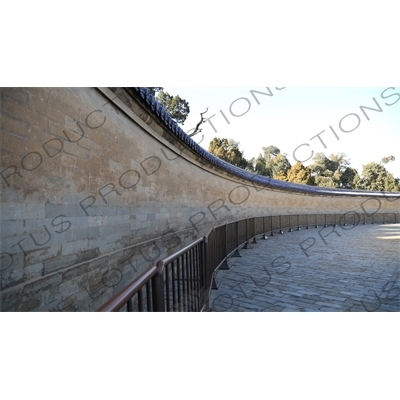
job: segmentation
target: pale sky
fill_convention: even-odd
[[[351,165],[361,171],[362,165],[372,161],[379,162],[383,157],[393,155],[397,159],[385,166],[396,177],[400,177],[400,93],[399,88],[380,87],[364,88],[311,88],[289,87],[279,90],[273,87],[269,88],[273,95],[260,94],[255,92],[271,93],[264,87],[214,88],[192,88],[164,87],[164,90],[174,95],[179,95],[188,101],[190,106],[190,115],[182,127],[186,133],[200,121],[200,113],[210,108],[204,116],[212,119],[204,124],[202,132],[192,138],[207,150],[210,141],[215,137],[231,138],[239,142],[246,158],[257,156],[262,151],[262,147],[274,145],[280,148],[281,152],[286,153],[292,165],[296,162],[293,155],[296,148],[302,146],[294,153],[298,160],[303,161],[310,157],[312,151],[322,152],[328,156],[333,153],[344,152],[351,161]],[[363,113],[360,106],[378,109],[374,97],[382,109],[382,112],[364,109],[370,120]],[[331,125],[339,139],[339,141],[331,130]],[[307,165],[311,163],[311,159],[302,163]],[[325,143],[326,149],[319,139]]]

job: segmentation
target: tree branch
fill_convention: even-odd
[[[207,119],[203,118],[203,113],[204,115],[207,111],[208,113],[208,106],[206,110],[206,111],[202,113],[200,113],[201,117],[201,119],[199,123],[197,125],[194,132],[188,136],[191,137],[202,131],[203,130],[199,129],[200,125]]]

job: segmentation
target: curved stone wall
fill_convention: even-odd
[[[326,190],[279,182],[250,174],[219,161],[182,134],[145,92],[133,89],[113,88],[1,88],[1,177],[1,289],[1,310],[95,310],[114,293],[150,265],[207,232],[213,225],[253,216],[288,214],[357,212],[362,213],[388,212],[399,213],[399,201],[396,194]]]

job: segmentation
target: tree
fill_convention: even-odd
[[[148,87],[150,92],[156,99],[168,112],[173,119],[177,122],[183,125],[190,112],[189,104],[186,100],[181,98],[179,95],[173,96],[163,90],[163,87]]]
[[[156,95],[156,93],[163,90],[163,87],[150,87],[146,88],[149,89],[150,93],[154,96]]]
[[[273,178],[275,179],[287,181],[287,174],[289,170],[291,167],[291,165],[289,161],[286,156],[286,155],[279,153],[279,154],[275,156],[272,160],[273,164],[272,168],[273,172]]]
[[[392,156],[384,157],[382,158],[381,162],[382,164],[386,164],[390,162],[395,161],[395,157],[391,155]]]
[[[253,167],[248,169],[258,174],[270,177],[281,180],[286,180],[286,176],[288,171],[291,167],[291,165],[285,154],[281,153],[279,148],[271,145],[267,147],[263,147],[263,156],[261,153],[256,159],[252,158],[248,163]]]
[[[313,158],[314,163],[308,167],[309,168],[317,186],[323,187],[340,188],[353,188],[353,181],[358,172],[353,168],[349,167],[350,162],[344,153],[332,154],[329,159],[322,153],[317,153]]]
[[[161,90],[156,97],[157,101],[166,109],[174,120],[179,123],[183,124],[189,114],[190,110],[189,103],[178,95],[177,96],[173,96],[168,93]]]
[[[237,166],[244,169],[248,166],[248,161],[244,158],[243,153],[239,148],[239,142],[237,142],[232,139],[228,139],[224,138],[221,139],[216,137],[210,142],[208,151],[213,154],[217,157],[227,162]]]
[[[264,152],[265,166],[267,176],[272,177],[273,177],[275,173],[276,176],[277,171],[274,171],[274,167],[273,158],[280,154],[280,149],[275,146],[271,145],[270,146],[262,148],[263,152]]]
[[[299,161],[296,164],[291,167],[287,174],[287,180],[288,182],[292,182],[300,184],[311,185],[315,185],[315,183],[314,179],[311,174],[311,170],[309,168],[305,168],[303,164]]]
[[[261,175],[266,176],[270,176],[269,171],[266,166],[266,160],[262,155],[261,153],[257,158],[253,158],[248,161],[248,165],[247,169],[252,172]]]
[[[267,158],[272,158],[276,156],[280,153],[280,149],[275,146],[271,145],[267,147],[263,147],[262,149],[264,153],[264,157]]]
[[[200,127],[207,119],[203,117],[204,114],[208,112],[208,106],[205,112],[201,113],[200,112],[200,117],[201,117],[199,122],[196,126],[194,132],[193,131],[190,135],[189,133],[189,137],[191,137],[201,132],[202,132],[202,128],[201,130]]]
[[[343,172],[340,177],[340,187],[342,188],[349,189],[353,189],[355,188],[354,183],[359,177],[358,171],[354,168],[350,167],[347,167]]]
[[[394,177],[393,174],[388,171],[387,170],[384,165],[396,159],[392,156],[382,158],[381,163],[371,162],[363,166],[362,171],[362,177],[355,178],[354,184],[357,189],[384,191],[390,192],[393,191],[400,191],[400,180]]]

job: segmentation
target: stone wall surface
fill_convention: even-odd
[[[358,212],[363,213],[386,212],[399,213],[399,200],[382,195],[373,197],[367,193],[354,195],[303,193],[255,184],[210,164],[175,137],[139,97],[122,88],[1,88],[1,209],[1,311],[93,311],[149,266],[206,233],[213,226],[243,218],[266,215]]]

